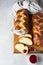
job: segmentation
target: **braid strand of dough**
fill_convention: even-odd
[[[33,39],[34,45],[41,46],[43,46],[43,14],[39,13],[35,13],[37,14],[34,14],[32,18],[33,24]]]
[[[15,24],[15,29],[20,30],[28,31],[29,33],[30,29],[30,25],[29,22],[30,24],[29,14],[30,12],[26,9],[22,9],[18,11],[17,11],[14,24]]]

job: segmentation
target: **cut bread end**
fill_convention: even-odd
[[[27,54],[28,52],[28,46],[24,46],[23,44],[16,44],[15,48],[20,52],[23,54]]]

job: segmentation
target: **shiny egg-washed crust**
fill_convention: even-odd
[[[16,16],[14,20],[15,30],[21,30],[28,31],[29,32],[31,28],[31,24],[30,17],[30,12],[26,9],[21,9],[16,12]]]
[[[40,51],[43,51],[43,14],[38,12],[39,13],[33,14],[32,18],[33,26],[33,42],[36,49]]]

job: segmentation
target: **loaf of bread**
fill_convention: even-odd
[[[29,32],[31,27],[30,24],[31,26],[30,22],[31,23],[30,19],[29,15],[30,17],[30,12],[26,9],[21,9],[16,12],[16,16],[14,20],[14,21],[15,30],[22,30],[28,32]]]
[[[33,14],[32,18],[33,26],[33,41],[34,45],[39,46],[43,46],[43,14],[38,12],[39,13]]]

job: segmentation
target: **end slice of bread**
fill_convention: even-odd
[[[28,46],[24,46],[23,44],[16,44],[15,48],[20,52],[23,54],[27,54],[28,52]],[[25,51],[25,52],[24,53],[24,51]]]

